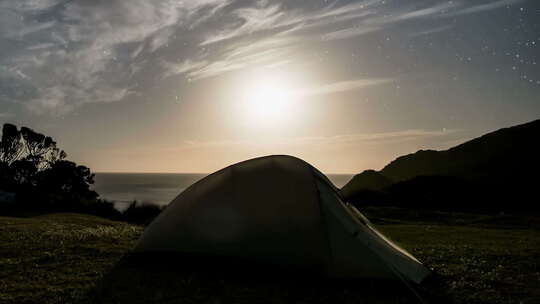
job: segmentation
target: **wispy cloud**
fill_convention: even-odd
[[[63,0],[29,0],[25,1],[6,2],[0,3],[0,9],[9,9],[18,12],[35,11],[37,12],[49,9],[65,1]]]
[[[457,129],[433,130],[411,129],[399,131],[368,134],[348,134],[332,136],[304,137],[275,139],[271,140],[266,139],[261,141],[253,140],[229,140],[207,141],[192,140],[184,141],[184,148],[194,149],[205,148],[216,148],[244,146],[273,146],[271,147],[282,146],[294,147],[301,146],[312,146],[355,145],[394,143],[419,140],[425,139],[451,136],[461,131]]]
[[[188,59],[179,63],[161,61],[161,65],[165,70],[164,77],[167,77],[180,74],[190,73],[195,70],[199,70],[207,66],[209,62],[203,61],[198,61],[198,62]]]
[[[365,17],[375,13],[367,8],[383,2],[380,0],[365,0],[342,6],[336,7],[337,1],[320,10],[313,12],[307,12],[297,9],[285,10],[281,4],[277,3],[269,4],[265,1],[260,1],[253,7],[237,9],[231,13],[234,20],[226,29],[215,32],[205,38],[201,45],[206,45],[231,39],[266,31],[277,31],[274,35],[281,36],[300,31],[319,27],[327,25]]]
[[[56,24],[55,20],[50,22],[40,23],[27,23],[22,27],[15,30],[9,31],[4,35],[8,38],[18,39],[21,40],[25,38],[25,36],[43,31],[53,28]]]
[[[224,48],[222,52],[213,60],[202,58],[198,61],[186,60],[179,64],[168,62],[163,62],[162,65],[166,70],[165,75],[170,76],[180,74],[185,74],[193,80],[202,79],[219,75],[257,65],[272,65],[281,62],[287,61],[290,48],[299,39],[293,36],[285,37],[276,35],[254,41],[245,41],[232,44]]]
[[[471,14],[483,12],[492,10],[512,5],[526,1],[527,0],[498,0],[500,1],[495,1],[483,4],[479,4],[470,6],[466,6],[459,10],[452,12],[448,13],[448,16],[454,16]]]
[[[208,63],[198,69],[190,70],[188,74],[191,78],[196,80],[215,76],[234,71],[243,69],[254,66],[270,64],[281,58],[285,58],[287,54],[287,50],[283,48],[279,49],[270,49],[253,54],[238,56],[233,55],[225,58]]]
[[[443,13],[447,12],[451,9],[453,9],[459,6],[459,2],[455,1],[447,1],[449,2],[440,3],[429,7],[418,9],[401,9],[389,15],[375,16],[377,17],[370,18],[364,21],[365,24],[377,24],[382,25],[387,24],[391,24],[399,22],[421,18],[429,17]]]
[[[343,4],[339,0],[326,5],[304,4],[299,1],[177,0],[148,1],[144,0],[77,1],[59,0],[21,0],[16,1],[0,1],[0,65],[5,67],[3,73],[10,73],[10,82],[17,82],[17,89],[9,92],[28,92],[7,97],[22,102],[35,113],[58,112],[55,108],[72,109],[82,104],[122,100],[134,86],[133,79],[159,79],[176,75],[185,75],[192,79],[204,79],[256,66],[268,66],[294,62],[296,52],[337,40],[357,39],[374,34],[402,23],[428,19],[434,24],[435,19],[467,15],[503,8],[526,0],[498,0],[479,4],[472,1],[431,1],[429,5],[419,6],[405,1],[363,0]],[[411,33],[412,37],[446,30],[450,27],[439,24]],[[339,86],[318,89],[319,93],[364,85],[360,83],[346,83]],[[169,45],[175,45],[179,50],[167,50]],[[149,71],[162,74],[149,76]]]
[[[382,28],[378,26],[356,26],[358,27],[353,27],[339,30],[327,33],[321,36],[323,41],[345,39],[355,37],[371,33],[377,31]]]
[[[27,50],[31,50],[29,51],[36,50],[45,49],[54,47],[58,44],[52,43],[37,43],[39,44],[32,45],[28,47],[27,46]]]
[[[63,115],[69,112],[78,106],[79,104],[68,101],[74,98],[79,98],[81,101],[88,97],[84,90],[79,87],[64,85],[59,85],[54,87],[39,89],[39,98],[30,99],[26,104],[26,107],[36,114],[51,113],[59,115]],[[92,96],[96,99],[87,101],[88,103],[97,102],[113,102],[121,100],[129,94],[133,93],[126,88],[122,88],[101,86],[101,87],[93,89]]]
[[[335,93],[348,91],[355,90],[362,88],[380,85],[387,84],[393,82],[393,79],[379,79],[376,78],[372,79],[359,79],[340,82],[333,83],[311,88],[307,88],[291,92],[291,94],[298,96],[305,97],[330,94]]]
[[[205,46],[220,42],[227,42],[234,41],[230,45],[245,43],[234,50],[229,49],[216,59],[199,58],[198,61],[206,63],[201,69],[190,69],[182,72],[189,73],[191,78],[200,79],[219,75],[225,73],[246,68],[259,63],[273,60],[282,62],[287,52],[308,42],[337,40],[353,38],[377,32],[392,26],[397,23],[437,17],[449,17],[453,14],[469,14],[494,9],[511,4],[516,3],[523,0],[504,0],[482,5],[472,5],[459,1],[447,1],[436,3],[430,6],[418,8],[412,5],[404,5],[391,9],[384,5],[385,1],[377,0],[366,0],[339,6],[336,1],[318,11],[304,12],[298,9],[286,10],[284,6],[279,3],[270,3],[262,1],[251,7],[241,7],[230,12],[231,20],[225,28],[207,35],[200,45]],[[451,26],[443,26],[413,33],[409,36],[425,35],[448,30]],[[349,25],[344,27],[340,24]]]
[[[429,29],[425,30],[421,30],[416,32],[413,32],[408,35],[411,37],[417,37],[422,36],[429,35],[446,31],[451,29],[454,27],[451,25],[444,25],[446,26],[442,26]]]
[[[210,36],[201,43],[202,46],[209,44],[256,32],[273,28],[277,26],[281,23],[281,19],[285,13],[281,9],[280,4],[272,4],[267,6],[259,4],[265,2],[256,2],[256,7],[240,8],[232,12],[232,15],[241,22],[241,25],[235,24],[229,29],[222,31]]]
[[[397,23],[431,17],[438,16],[442,16],[451,10],[460,6],[460,2],[456,1],[450,1],[427,7],[418,9],[410,8],[399,8],[392,11],[387,11],[377,14],[370,14],[360,19],[356,25],[327,33],[322,36],[323,40],[334,40],[351,38],[368,34],[385,29]]]
[[[81,104],[122,100],[133,85],[127,82],[132,65],[131,61],[142,51],[153,52],[166,46],[178,27],[188,26],[191,17],[199,11],[212,7],[211,13],[216,13],[225,1],[219,0],[189,1],[176,1],[170,0],[150,2],[142,0],[124,1],[89,1],[21,0],[0,3],[0,39],[24,39],[32,42],[26,47],[24,52],[13,53],[11,57],[0,59],[7,66],[21,77],[32,78],[31,89],[36,95],[24,101],[29,109],[37,113],[53,112],[64,113]],[[57,8],[54,20],[37,21],[32,16],[43,13],[52,8]],[[120,51],[121,48],[133,48],[133,58]],[[33,35],[38,32],[47,34]],[[32,35],[32,39],[25,38]]]
[[[480,5],[474,5],[460,1],[442,1],[426,7],[421,8],[411,5],[399,6],[392,9],[385,5],[385,1],[379,0],[369,0],[356,2],[343,6],[337,6],[337,1],[318,11],[312,12],[303,12],[299,10],[284,10],[282,5],[275,3],[267,4],[263,1],[251,8],[239,8],[231,12],[233,21],[226,28],[208,35],[200,45],[206,45],[267,31],[275,31],[288,34],[315,28],[319,28],[323,40],[347,39],[378,31],[400,22],[416,20],[421,18],[448,17],[476,13],[495,9],[524,1],[525,0],[502,0]],[[343,28],[329,31],[320,27],[335,24],[342,24],[349,21],[354,21],[353,25]]]

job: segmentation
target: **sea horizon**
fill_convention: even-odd
[[[211,173],[153,173],[147,172],[133,173],[111,172],[95,172],[95,182],[91,187],[98,193],[100,198],[106,200],[114,202],[116,208],[122,210],[126,208],[134,201],[145,203],[151,203],[161,205],[166,205],[173,199],[191,185]],[[335,186],[340,188],[347,183],[354,174],[326,174]]]
[[[124,171],[93,171],[94,174],[204,174],[208,175],[217,171],[209,172],[146,172],[128,171],[122,172]],[[324,172],[322,173],[328,176],[331,175],[353,175],[358,174],[357,172],[345,173],[326,173]]]

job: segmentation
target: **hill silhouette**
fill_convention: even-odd
[[[382,174],[374,170],[366,170],[361,173],[354,176],[341,190],[342,194],[347,197],[351,194],[357,191],[379,191],[391,185],[393,182]]]
[[[389,205],[407,207],[418,207],[467,211],[506,212],[520,212],[539,211],[537,184],[539,169],[540,146],[538,141],[540,137],[540,119],[528,123],[498,130],[474,139],[444,151],[423,150],[397,158],[379,171],[368,170],[357,175],[342,188],[342,195],[356,205]]]

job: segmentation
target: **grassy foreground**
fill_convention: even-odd
[[[241,281],[228,280],[219,274],[202,275],[190,270],[140,267],[135,263],[126,262],[125,256],[133,246],[142,231],[141,227],[80,214],[53,214],[30,218],[0,217],[0,303],[119,303],[258,303],[383,303],[379,293],[369,293],[371,283],[353,284],[325,284],[321,287],[314,284],[301,284],[292,280],[270,278],[264,281],[245,278]],[[398,217],[390,210],[366,210],[380,230],[407,249],[443,277],[449,297],[457,303],[540,303],[540,230],[529,226],[523,218],[503,217],[486,217],[440,214],[436,225],[433,220],[420,222],[411,215]],[[411,299],[395,298],[388,303],[409,303]],[[400,287],[388,285],[389,290]]]
[[[73,303],[85,297],[87,292],[133,245],[142,231],[140,227],[107,220],[98,217],[76,214],[54,214],[29,218],[0,217],[0,303]]]

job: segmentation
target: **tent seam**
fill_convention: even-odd
[[[316,177],[314,173],[313,168],[312,169],[310,165],[311,178],[317,193],[317,207],[319,211],[320,223],[320,228],[324,228],[324,232],[323,233],[325,237],[328,251],[331,264],[329,268],[330,270],[333,266],[335,261],[334,260],[334,256],[328,230],[326,226],[326,218],[325,220],[322,210],[321,203],[321,194],[320,190],[316,181]],[[327,268],[324,272],[328,272]]]

